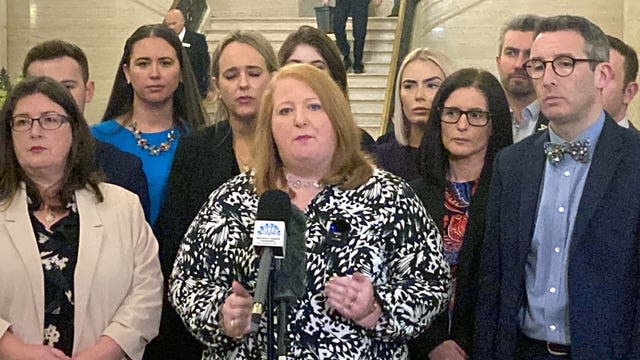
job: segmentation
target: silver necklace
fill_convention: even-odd
[[[175,140],[175,129],[172,128],[167,135],[167,141],[162,142],[158,145],[151,145],[146,138],[142,137],[141,133],[136,127],[136,122],[132,122],[131,127],[134,137],[138,146],[149,153],[151,155],[155,156],[170,149],[173,141]]]
[[[286,174],[286,177],[288,185],[295,189],[305,188],[309,188],[312,187],[318,189],[322,188],[322,186],[319,181],[320,180],[314,180],[304,179],[291,174]]]

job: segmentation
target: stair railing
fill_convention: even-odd
[[[411,49],[413,30],[414,16],[417,5],[421,0],[400,0],[400,4],[397,23],[394,37],[392,55],[388,74],[381,119],[379,135],[385,134],[389,126],[394,109],[394,101],[396,81],[396,74],[401,62]]]

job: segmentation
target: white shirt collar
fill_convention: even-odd
[[[184,38],[186,31],[186,27],[183,27],[182,31],[178,34],[178,36],[181,42],[185,39]]]
[[[617,123],[619,125],[625,128],[629,128],[629,121],[626,115],[625,116],[625,117]]]

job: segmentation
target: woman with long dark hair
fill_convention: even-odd
[[[150,223],[154,224],[164,197],[164,192],[178,142],[183,135],[204,125],[206,115],[201,104],[197,86],[188,58],[184,52],[180,40],[172,30],[163,24],[142,25],[127,39],[107,107],[101,123],[93,126],[92,131],[96,139],[113,144],[122,150],[140,157],[147,180],[150,198]]]
[[[74,99],[63,85],[49,77],[33,77],[21,81],[9,95],[0,116],[0,279],[0,359],[79,359],[141,359],[145,345],[157,334],[160,317],[162,288],[157,241],[145,219],[142,207],[136,195],[120,187],[102,182],[93,162],[94,142],[87,124]]]
[[[489,192],[492,162],[497,152],[512,143],[510,113],[506,97],[498,80],[489,71],[467,68],[453,73],[443,82],[432,103],[432,108],[420,149],[422,154],[421,178],[411,184],[438,226],[443,239],[445,256],[451,268],[452,279],[448,311],[443,312],[428,330],[410,344],[410,359],[467,359],[473,346],[475,301],[477,297],[478,275],[480,256],[484,234],[485,210]]]

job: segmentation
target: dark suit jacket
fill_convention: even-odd
[[[120,186],[138,195],[144,211],[146,220],[149,220],[150,201],[149,197],[146,177],[142,169],[142,162],[138,157],[132,154],[125,152],[110,144],[96,140],[95,143],[95,157],[96,165],[103,170],[107,178],[107,182],[113,184]]]
[[[580,201],[569,251],[568,280],[568,305],[572,359],[639,359],[640,353],[640,134],[621,128],[608,115],[593,155],[592,161]],[[545,165],[544,142],[548,140],[548,129],[537,133],[502,151],[495,161],[489,204],[487,210],[487,227],[482,258],[479,298],[477,304],[476,359],[513,359],[521,319],[516,316],[526,300],[524,281],[524,268],[535,226],[538,203]]]
[[[457,277],[457,283],[452,321],[451,332],[449,333],[449,320],[448,311],[441,313],[427,330],[409,343],[410,360],[428,359],[429,352],[438,345],[448,339],[454,340],[469,356],[473,348],[475,302],[478,295],[478,276],[481,252],[485,227],[485,208],[488,200],[491,176],[491,164],[485,166],[481,175],[477,191],[473,197],[468,211],[469,219],[465,233],[458,264],[456,271]],[[445,185],[427,181],[421,178],[410,183],[434,220],[440,232],[443,233],[443,218],[445,214],[444,201]]]
[[[210,83],[209,69],[210,67],[210,55],[208,51],[208,45],[204,35],[186,29],[185,35],[183,41],[183,47],[186,51],[189,57],[199,90],[202,97],[205,97]]]
[[[177,148],[170,175],[165,199],[156,222],[156,234],[160,247],[159,254],[165,282],[163,309],[159,336],[148,345],[144,359],[201,359],[201,354],[204,348],[185,328],[179,316],[167,301],[167,283],[172,270],[179,246],[188,227],[208,198],[210,193],[232,177],[240,173],[232,145],[232,136],[228,122],[224,121],[191,134],[182,140]]]

